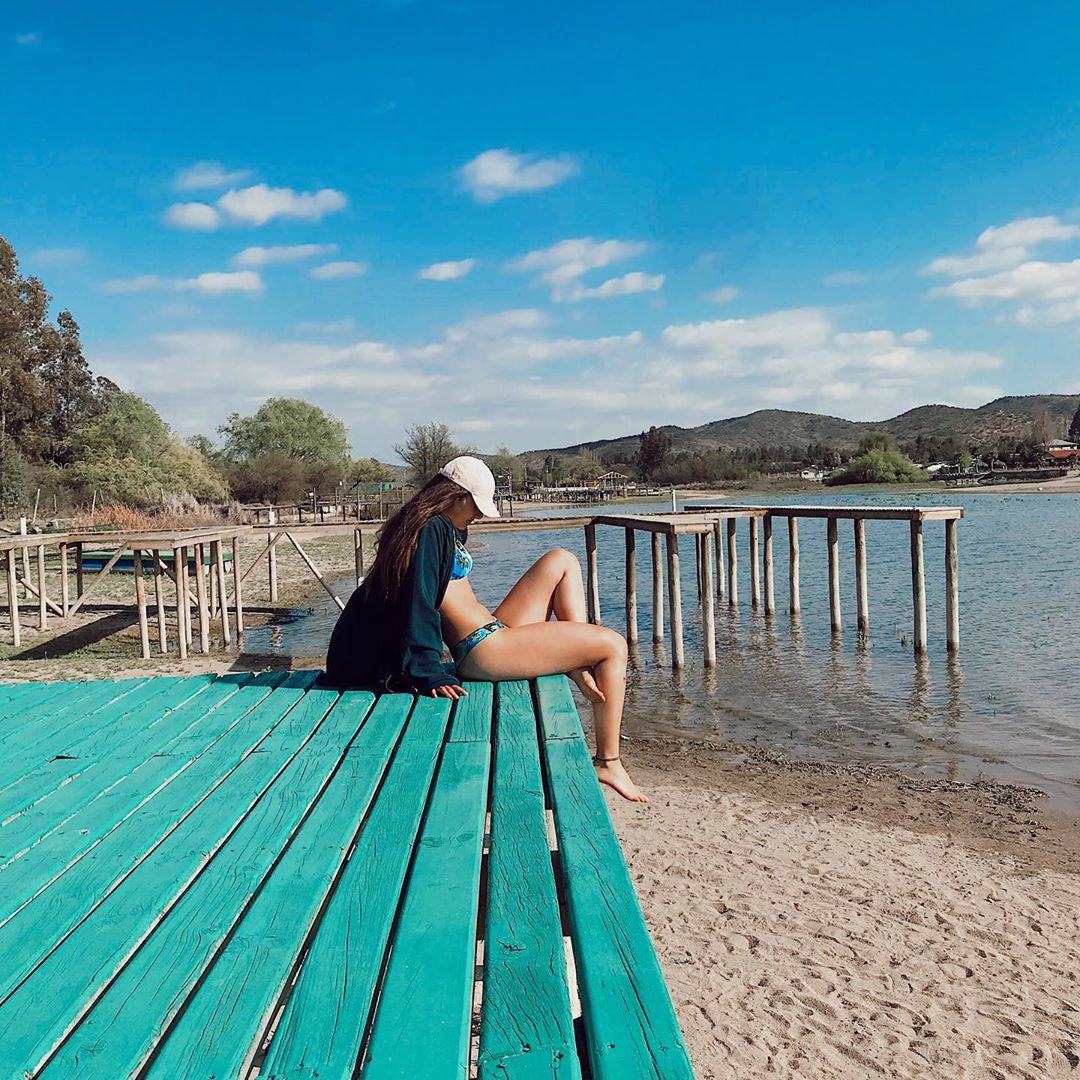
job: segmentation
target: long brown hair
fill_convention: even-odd
[[[416,551],[420,532],[431,518],[447,511],[467,493],[462,487],[443,475],[437,474],[387,521],[379,531],[376,543],[376,556],[368,578],[370,586],[389,603],[393,603],[397,597]]]

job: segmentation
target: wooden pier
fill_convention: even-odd
[[[664,641],[662,535],[666,546],[668,608],[672,643],[672,666],[677,669],[685,665],[679,538],[686,533],[695,537],[697,591],[701,612],[704,665],[715,665],[715,600],[736,608],[739,602],[737,522],[746,519],[752,609],[771,619],[776,613],[773,537],[775,520],[787,520],[789,559],[789,614],[797,618],[801,610],[801,555],[798,523],[800,519],[825,519],[830,628],[834,636],[843,633],[839,521],[851,520],[854,533],[857,631],[867,635],[870,627],[866,521],[905,521],[909,523],[913,616],[913,650],[918,654],[928,650],[924,552],[924,523],[938,521],[944,522],[946,647],[950,652],[960,648],[958,524],[965,511],[959,507],[740,506],[720,505],[661,515],[598,516],[584,521],[588,610],[590,622],[601,622],[596,529],[601,525],[625,530],[626,634],[630,644],[638,641],[636,549],[636,531],[652,534],[652,592],[653,642]],[[726,532],[726,568],[723,536]]]

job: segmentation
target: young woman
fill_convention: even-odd
[[[453,459],[382,527],[372,570],[350,599],[333,632],[328,651],[325,681],[333,685],[376,687],[392,691],[403,690],[456,699],[466,694],[461,679],[491,681],[529,678],[565,672],[576,682],[593,709],[596,743],[594,762],[599,780],[632,801],[647,802],[620,761],[619,736],[625,691],[627,648],[623,637],[610,629],[588,623],[580,565],[572,553],[559,549],[548,552],[522,577],[492,614],[478,601],[468,581],[472,560],[465,546],[468,525],[481,517],[499,517],[494,501],[495,480],[484,462],[468,456]],[[455,664],[451,670],[441,662],[444,641],[450,645]]]

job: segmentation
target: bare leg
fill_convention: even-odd
[[[580,562],[573,553],[557,547],[546,553],[516,583],[493,613],[509,628],[548,622],[552,615],[561,622],[587,623],[586,603]],[[583,667],[566,672],[594,707],[604,701],[604,695],[589,667]]]
[[[625,691],[627,651],[625,639],[615,631],[586,623],[570,622],[539,622],[498,631],[481,641],[468,655],[458,668],[464,678],[487,680],[527,679],[585,668],[592,670],[604,700],[594,704],[597,768],[597,777],[629,800],[643,803],[647,800],[630,778],[620,760],[619,737]]]

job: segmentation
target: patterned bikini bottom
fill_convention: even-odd
[[[507,628],[498,618],[494,620],[478,628],[456,643],[451,649],[451,654],[455,663],[459,667],[466,657],[476,645],[499,630]]]

